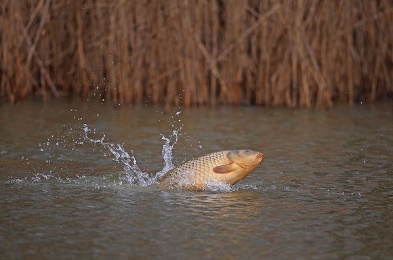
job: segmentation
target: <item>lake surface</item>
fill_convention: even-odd
[[[262,259],[306,258],[311,259],[390,259],[393,254],[393,103],[373,105],[338,106],[330,110],[305,110],[269,109],[257,107],[177,108],[165,113],[162,107],[145,105],[116,107],[106,103],[55,100],[47,103],[28,101],[14,105],[0,104],[0,259],[87,259]],[[173,189],[161,190],[149,181],[166,166],[176,165],[187,159],[206,153],[230,149],[250,149],[260,151],[266,155],[262,165],[242,181],[230,188],[218,186],[204,192],[193,192]]]

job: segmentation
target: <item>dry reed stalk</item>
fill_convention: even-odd
[[[211,1],[207,5],[206,14],[207,12],[207,21],[205,27],[206,32],[205,35],[205,42],[209,47],[211,51],[211,57],[217,57],[218,53],[219,21],[219,9],[217,1]],[[213,67],[207,66],[207,70],[206,72],[208,79],[209,84],[210,82],[210,97],[209,104],[215,107],[217,99],[217,88],[218,90],[217,84],[218,80],[212,75],[212,71]],[[207,65],[209,65],[209,61],[207,61]],[[206,61],[206,56],[205,59]]]
[[[391,0],[349,1],[327,1],[285,0],[273,2],[252,0],[241,1],[202,0],[197,2],[180,0],[158,1],[95,0],[76,1],[52,0],[22,1],[4,0],[0,5],[0,96],[13,103],[36,92],[44,98],[74,93],[83,97],[99,96],[117,103],[126,102],[139,103],[143,102],[162,103],[167,107],[181,104],[185,106],[227,104],[254,104],[267,106],[310,107],[316,106],[329,107],[335,102],[345,102],[351,104],[358,100],[368,100],[372,102],[393,94],[393,4]]]

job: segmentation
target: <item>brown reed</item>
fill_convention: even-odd
[[[261,1],[257,0],[239,1],[205,0],[196,1],[182,0],[157,1],[129,0],[83,0],[49,0],[25,1],[3,0],[0,6],[0,95],[12,103],[37,93],[44,98],[75,94],[84,97],[96,96],[116,102],[146,102],[186,106],[228,104],[253,104],[267,106],[308,107],[329,107],[336,102],[352,103],[358,100],[374,101],[393,94],[393,2],[389,0],[372,0],[368,1],[346,0],[341,1],[303,0]]]

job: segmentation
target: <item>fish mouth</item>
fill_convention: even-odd
[[[236,163],[243,168],[253,167],[257,165],[260,165],[264,157],[265,156],[261,153],[258,153],[255,159],[254,158],[254,162],[246,163]]]
[[[256,158],[257,158],[258,163],[259,163],[263,160],[264,156],[262,153],[259,153]]]

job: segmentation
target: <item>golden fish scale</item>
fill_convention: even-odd
[[[178,173],[183,173],[181,172],[188,173],[193,179],[189,180],[196,183],[206,182],[204,181],[211,179],[211,177],[217,175],[213,170],[214,167],[221,165],[227,164],[231,162],[227,157],[228,151],[223,152],[219,152],[208,155],[203,156],[199,158],[192,160],[182,165],[178,169]]]
[[[227,156],[229,151],[223,151],[210,154],[197,158],[188,161],[169,172],[163,177],[162,183],[170,182],[170,184],[174,183],[183,182],[187,185],[194,184],[199,184],[203,185],[207,181],[213,179],[220,179],[220,174],[215,173],[213,170],[214,167],[231,163]]]

